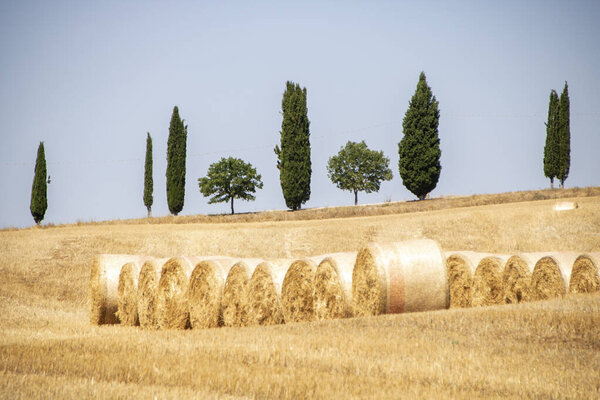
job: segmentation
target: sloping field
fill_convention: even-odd
[[[163,398],[221,397],[326,398],[378,397],[439,398],[592,398],[600,396],[600,295],[579,295],[560,300],[473,309],[465,309],[265,327],[236,328],[178,331],[150,331],[124,326],[91,326],[87,318],[87,290],[91,260],[96,253],[131,253],[157,256],[222,254],[234,257],[287,258],[356,250],[371,240],[386,241],[426,237],[437,240],[444,250],[467,250],[506,253],[517,251],[600,251],[600,196],[565,199],[578,202],[578,209],[560,212],[553,211],[554,199],[376,216],[299,221],[193,224],[131,224],[91,225],[0,231],[0,398],[112,398],[116,397]]]

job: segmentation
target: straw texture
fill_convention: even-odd
[[[431,240],[425,239],[386,244],[372,243],[359,250],[353,272],[352,291],[355,316],[366,316],[383,314],[433,310],[448,308],[449,304],[449,289],[445,265],[441,251],[437,243]]]
[[[127,263],[135,260],[137,256],[128,255],[100,254],[95,257],[92,263],[90,275],[89,294],[89,310],[90,322],[95,325],[108,324],[115,324],[119,322],[118,318],[116,314],[118,309],[118,284],[119,276],[122,266]]]
[[[122,325],[131,326],[135,326],[139,325],[139,322],[137,306],[137,291],[139,274],[142,264],[148,257],[139,256],[135,261],[124,264],[120,271],[118,285],[118,308],[117,315]]]
[[[248,321],[250,325],[273,325],[280,324],[284,322],[281,300],[281,288],[285,275],[292,260],[286,259],[278,259],[280,260],[267,261],[260,263],[256,268],[249,282],[247,298],[248,304]]]
[[[257,266],[265,260],[259,259],[242,259],[237,262],[231,267],[224,285],[222,305],[223,309],[223,322],[224,326],[234,327],[247,326],[249,322],[248,319],[248,308],[249,308],[247,296],[248,288],[248,284],[253,273]]]
[[[562,252],[558,253],[552,253],[540,259],[536,264],[532,273],[531,290],[531,296],[532,300],[544,300],[558,297],[562,297],[567,293],[569,281],[574,262],[578,255],[577,253]]]
[[[213,328],[223,325],[222,310],[222,305],[223,289],[226,277],[230,268],[234,262],[234,259],[225,257],[219,258],[200,260],[195,266],[190,277],[187,298],[188,298],[190,321],[192,328]]]
[[[504,303],[502,280],[505,264],[509,257],[504,255],[496,255],[483,258],[478,265],[473,276],[473,290],[472,307],[481,306],[499,305]]]
[[[185,329],[190,327],[188,299],[187,294],[189,283],[191,273],[197,259],[186,257],[174,257],[165,262],[162,268],[158,288],[156,309],[158,324],[161,329]]]
[[[318,265],[323,257],[314,257],[294,261],[289,267],[284,279],[282,286],[282,293],[281,298],[284,318],[286,323],[297,322],[307,322],[315,319],[314,306],[314,285],[315,273]]]
[[[450,308],[464,308],[472,306],[473,284],[473,276],[479,263],[484,258],[493,255],[489,253],[483,253],[468,251],[455,251],[445,253],[446,261],[446,266],[449,282],[450,304]]]
[[[353,316],[352,305],[352,273],[356,259],[357,252],[326,254],[321,262],[318,266],[315,275],[315,289],[314,302],[315,316],[317,320],[346,318]]]
[[[167,258],[155,259],[146,260],[142,265],[138,279],[137,298],[137,309],[140,326],[143,328],[157,329],[159,328],[156,309],[157,302],[158,286],[161,275],[162,266],[168,260]]]
[[[579,255],[574,263],[570,278],[569,289],[569,293],[592,293],[600,290],[600,253],[593,253]]]
[[[510,257],[507,261],[504,270],[502,278],[503,294],[504,304],[514,304],[531,300],[530,285],[533,271],[536,263],[548,253],[521,253]]]

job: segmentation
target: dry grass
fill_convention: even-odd
[[[166,224],[87,225],[40,229],[0,231],[0,374],[0,398],[152,398],[242,397],[273,398],[542,398],[598,398],[600,373],[600,294],[568,295],[563,299],[472,309],[461,309],[261,327],[153,331],[121,326],[94,326],[89,323],[87,300],[90,268],[94,255],[102,253],[148,254],[160,258],[184,253],[198,255],[225,254],[238,258],[301,258],[316,254],[353,251],[370,241],[387,241],[426,237],[437,240],[445,251],[458,249],[499,253],[553,251],[600,252],[600,197],[581,197],[575,210],[555,213],[552,200],[371,217],[312,221],[176,225]]]

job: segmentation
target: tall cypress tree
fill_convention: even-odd
[[[173,110],[172,117],[170,122],[168,142],[167,155],[166,185],[168,206],[170,211],[173,215],[177,215],[182,209],[184,204],[185,188],[186,158],[187,125],[185,126],[179,115],[178,107],[176,105]]]
[[[40,142],[38,149],[34,173],[34,178],[32,186],[30,209],[32,215],[37,225],[43,220],[47,209],[47,173],[45,156],[44,143]]]
[[[438,132],[439,116],[438,102],[427,83],[425,73],[421,72],[415,93],[410,101],[408,109],[403,120],[403,131],[404,135],[398,146],[399,152],[399,172],[405,186],[412,193],[422,200],[436,187],[441,170],[440,160],[441,154]]]
[[[282,104],[283,121],[280,136],[280,145],[276,146],[274,150],[278,158],[277,166],[280,172],[280,181],[283,194],[287,207],[293,210],[300,209],[302,204],[309,200],[311,175],[310,122],[307,115],[307,91],[298,84],[288,81],[286,85],[286,90],[283,95]]]
[[[558,125],[559,159],[559,168],[556,176],[560,181],[560,187],[564,189],[564,183],[569,174],[570,166],[570,104],[567,81],[565,85],[560,97],[558,108]]]
[[[145,164],[144,187],[144,194],[143,199],[148,213],[148,217],[152,216],[151,215],[151,208],[153,204],[153,166],[152,143],[152,139],[148,131],[147,135],[146,146]]]
[[[548,114],[548,120],[546,124],[546,140],[544,150],[544,173],[546,177],[550,179],[551,184],[551,188],[553,188],[554,179],[559,175],[559,161],[560,157],[559,146],[559,123],[559,97],[555,90],[552,90],[550,94]]]

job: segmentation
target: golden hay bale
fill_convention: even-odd
[[[282,286],[281,301],[285,323],[298,322],[307,322],[315,319],[314,308],[314,283],[315,273],[318,265],[323,257],[312,257],[293,261],[287,271]]]
[[[514,304],[531,300],[530,288],[531,278],[536,262],[548,253],[521,253],[510,257],[506,262],[502,277],[503,297],[503,303],[508,304]]]
[[[565,211],[572,210],[578,208],[578,204],[575,202],[563,201],[561,202],[556,202],[553,208],[554,210],[559,212],[561,211]]]
[[[192,328],[213,328],[223,325],[222,312],[222,299],[225,280],[230,268],[234,262],[234,259],[225,257],[220,258],[206,259],[197,262],[191,274],[187,295],[189,308],[190,321]]]
[[[495,305],[503,304],[503,287],[502,278],[505,265],[509,257],[505,255],[496,255],[483,258],[478,264],[473,276],[472,307]]]
[[[247,295],[248,283],[257,265],[265,260],[259,259],[242,259],[235,263],[230,269],[224,284],[222,304],[223,322],[224,326],[235,327],[248,326],[248,317],[247,319],[248,308]]]
[[[569,280],[574,262],[578,255],[578,253],[565,252],[551,253],[537,261],[535,265],[530,286],[531,300],[544,300],[559,297],[563,297],[567,292]]]
[[[569,293],[591,293],[600,290],[600,253],[594,253],[590,254],[585,254],[578,256],[574,263],[570,278],[569,289]]]
[[[117,316],[122,325],[131,326],[139,325],[137,306],[137,292],[139,273],[142,265],[149,257],[138,256],[135,261],[124,264],[119,275],[118,288],[118,307]]]
[[[108,324],[115,324],[119,322],[116,314],[118,306],[118,284],[119,276],[122,266],[127,263],[135,260],[137,256],[131,255],[99,254],[95,257],[92,264],[90,276],[89,297],[89,304],[90,322],[95,325]]]
[[[144,262],[140,270],[137,289],[137,308],[140,327],[158,329],[158,323],[156,309],[157,302],[158,286],[161,275],[162,266],[169,259],[164,258],[160,259],[149,259]]]
[[[357,252],[349,252],[324,255],[324,258],[318,266],[315,275],[314,307],[315,313],[316,320],[348,318],[353,316],[352,305],[352,273],[356,259]]]
[[[450,303],[449,308],[464,308],[471,307],[472,303],[473,281],[473,276],[478,264],[482,259],[492,255],[489,253],[483,253],[468,251],[455,251],[445,253],[446,261],[445,263],[449,282]]]
[[[391,313],[413,312],[449,308],[449,290],[447,276],[441,251],[437,243],[432,240],[424,239],[385,244],[372,243],[360,249],[357,256],[352,278],[352,285],[353,307],[355,316],[367,316]]]
[[[189,311],[187,294],[191,272],[198,259],[193,257],[173,257],[164,263],[162,267],[158,288],[156,310],[158,324],[161,329],[185,329],[190,327]]]
[[[248,284],[247,302],[248,304],[248,325],[274,325],[284,323],[281,301],[281,287],[288,268],[291,262],[289,259],[277,259],[279,260],[266,261],[259,264],[256,268]]]

